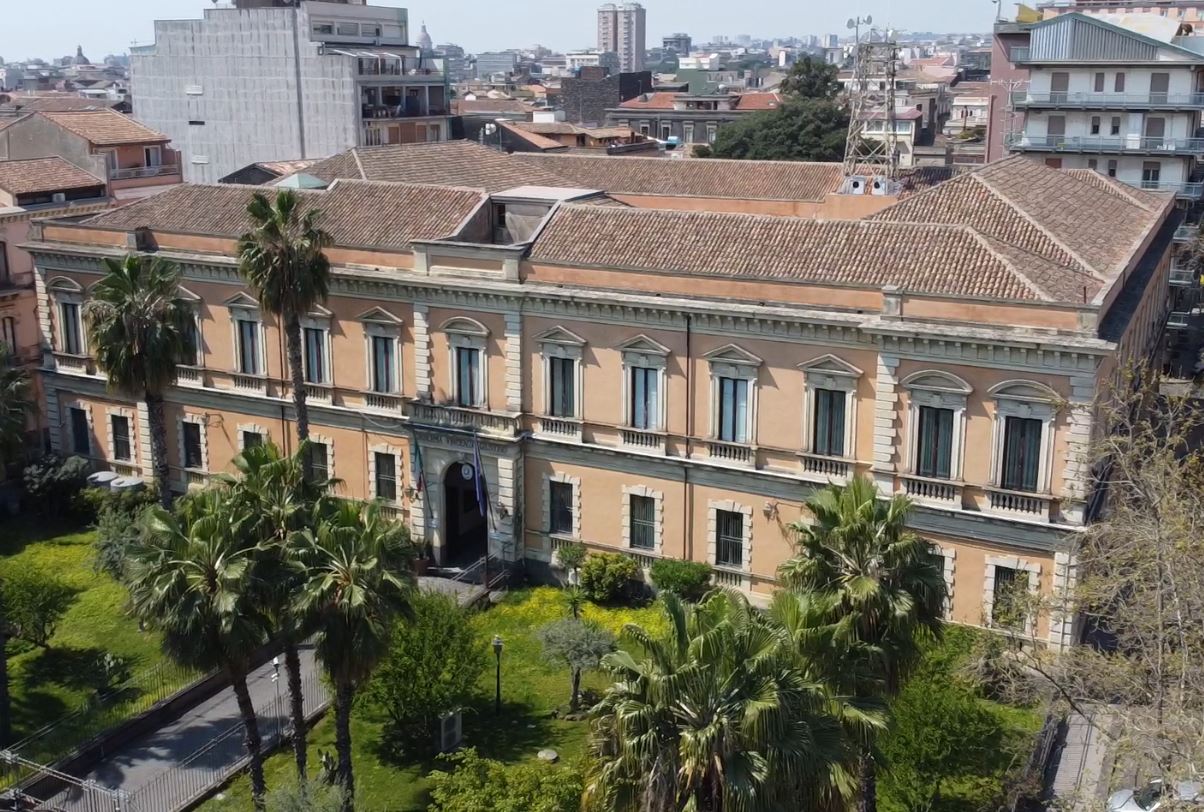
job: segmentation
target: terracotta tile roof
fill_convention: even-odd
[[[72,95],[24,95],[10,94],[10,102],[0,105],[0,109],[8,110],[18,108],[23,112],[54,111],[79,111],[112,109],[124,102],[117,100],[109,100],[93,99]]]
[[[99,186],[103,187],[105,182],[59,157],[51,157],[26,160],[0,160],[0,189],[14,195],[53,192],[79,189]]]
[[[560,176],[575,186],[600,189],[615,193],[778,200],[819,200],[839,186],[841,179],[841,165],[832,163],[753,161],[706,159],[665,160],[661,158],[539,155],[515,155],[515,159],[528,165]]]
[[[742,111],[768,110],[775,109],[781,104],[781,98],[779,94],[774,92],[751,92],[741,94],[736,98],[733,104],[734,109]]]
[[[1141,242],[1160,221],[1162,208],[1171,200],[1171,194],[1161,195],[1161,205],[1151,192],[1145,205],[1091,179],[1050,168],[1021,155],[980,168],[902,201],[872,216],[871,220],[900,222],[959,223],[968,225],[984,235],[1073,270],[1090,274],[1101,280],[1111,280],[1123,271]]]
[[[674,99],[680,94],[676,92],[654,92],[634,97],[621,103],[618,107],[633,109],[673,109]]]
[[[587,267],[625,268],[653,273],[664,272],[878,288],[888,284],[921,293],[1033,301],[1050,298],[1005,256],[992,249],[988,241],[966,226],[858,221],[823,221],[756,215],[563,205],[537,237],[530,255],[532,261]]]
[[[499,122],[499,125],[513,137],[529,144],[533,147],[540,150],[563,150],[566,146],[541,134],[516,125],[521,123]]]
[[[303,160],[272,161],[258,162],[256,165],[281,177],[305,170],[317,161],[309,158]]]
[[[84,138],[92,144],[99,146],[146,143],[164,143],[170,140],[167,136],[150,129],[129,117],[109,109],[104,110],[41,112],[37,114]]]
[[[1165,201],[1165,195],[1153,191],[1141,190],[1123,183],[1094,170],[1081,168],[1064,170],[1068,174],[1098,187],[1127,201],[1152,211],[1161,208]]]
[[[452,234],[460,223],[488,197],[480,190],[446,187],[341,180],[326,191],[298,191],[304,208],[317,207],[324,213],[319,224],[333,235],[336,245],[352,247],[372,246],[384,249],[406,250],[412,240],[440,238]],[[86,224],[125,231],[144,226],[156,231],[236,238],[251,228],[246,206],[255,191],[271,197],[276,191],[265,187],[227,185],[181,185],[157,195],[89,219]]]
[[[572,184],[549,170],[527,164],[516,158],[469,141],[451,141],[435,143],[354,148],[312,165],[306,173],[330,182],[338,178],[410,183],[421,183],[478,188],[493,192],[526,185],[567,186]]]

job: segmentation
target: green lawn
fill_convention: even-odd
[[[123,659],[133,674],[148,670],[163,661],[155,634],[139,632],[137,623],[125,612],[126,592],[120,584],[93,569],[93,533],[73,525],[34,516],[0,519],[0,567],[35,567],[61,578],[77,590],[76,599],[45,650],[14,641],[10,643],[8,664],[14,721],[14,736],[18,740],[80,706],[103,686],[102,663],[106,652]],[[121,720],[141,707],[137,695],[130,695],[123,703],[108,709],[101,720],[96,713],[65,726],[61,735],[48,739],[43,746],[24,754],[47,758],[78,742],[96,730]],[[174,673],[167,678],[180,678]]]
[[[540,749],[550,746],[569,762],[583,756],[588,728],[586,722],[569,722],[551,716],[554,709],[567,707],[570,684],[567,670],[544,664],[534,632],[545,623],[563,616],[566,611],[561,591],[544,587],[510,592],[502,603],[477,614],[472,621],[485,648],[496,633],[503,638],[502,679],[503,706],[501,716],[494,716],[495,669],[491,667],[482,679],[480,699],[464,712],[464,745],[475,747],[484,756],[510,762],[533,760]],[[361,703],[354,712],[352,737],[358,794],[357,812],[419,812],[427,808],[429,784],[425,776],[436,764],[391,765],[375,747],[381,736],[382,720],[374,717],[370,708]],[[585,617],[617,632],[628,621],[655,628],[662,622],[658,607],[610,609],[588,605]],[[241,776],[224,793],[201,808],[207,812],[250,809],[249,782]],[[290,753],[279,753],[268,759],[266,774],[269,788],[293,781],[294,769]],[[333,751],[333,723],[329,716],[318,723],[311,737],[311,765],[321,750]],[[583,680],[583,687],[601,690],[606,683],[601,674],[588,674]]]

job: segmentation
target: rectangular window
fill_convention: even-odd
[[[1087,168],[1092,171],[1098,171],[1098,159],[1093,158],[1089,158],[1087,162]]]
[[[397,478],[396,457],[392,454],[376,452],[375,457],[375,482],[377,498],[391,502],[397,500]]]
[[[1114,92],[1119,93],[1124,92],[1125,88],[1125,80],[1126,74],[1122,72],[1117,72],[1115,76],[1114,85]]]
[[[397,391],[396,360],[396,339],[385,336],[373,336],[371,340],[372,354],[372,390],[381,393],[392,393]]]
[[[1104,91],[1105,87],[1105,72],[1096,72],[1094,75],[1094,91],[1098,93]]]
[[[182,422],[182,427],[184,458],[183,463],[185,468],[192,469],[201,469],[203,465],[202,443],[201,432],[202,427],[199,423],[191,422]]]
[[[250,375],[257,375],[261,373],[260,367],[259,336],[259,321],[241,318],[236,320],[238,343],[238,372]]]
[[[1120,134],[1121,120],[1119,116],[1113,116],[1110,121],[1110,135],[1116,136]]]
[[[1160,172],[1161,164],[1157,161],[1145,161],[1142,166],[1142,187],[1156,189],[1160,186]]]
[[[112,439],[114,459],[124,461],[132,459],[129,418],[121,415],[112,415],[110,419],[110,427]]]
[[[334,26],[330,23],[314,23],[312,26],[312,33],[320,35],[329,35],[334,33]]]
[[[573,484],[566,482],[549,482],[549,509],[548,526],[551,534],[572,536],[573,531]]]
[[[1026,601],[1028,581],[1026,572],[1008,567],[994,566],[994,588],[991,612],[991,624],[995,627],[1017,630],[1022,629],[1027,615]]]
[[[694,142],[694,126],[691,122],[683,125],[683,142],[688,144]]]
[[[196,316],[188,320],[185,326],[185,333],[186,345],[180,359],[181,364],[188,366],[200,366],[201,348],[201,343]]]
[[[671,124],[666,122],[662,122],[660,136],[661,134],[661,140],[668,140],[671,135]]]
[[[77,356],[83,354],[82,334],[80,320],[80,304],[72,302],[62,302],[60,306],[62,341],[62,352]]]
[[[548,406],[550,415],[558,417],[576,417],[575,406],[575,360],[570,358],[549,358],[549,383]]]
[[[263,445],[263,436],[261,433],[252,431],[243,431],[241,434],[243,450],[245,450],[261,446]]]
[[[655,550],[655,499],[647,496],[631,495],[629,504],[630,522],[630,546],[635,549],[650,550]]]
[[[0,241],[0,282],[9,280],[9,270],[7,256],[7,245],[5,241]]]
[[[0,343],[6,347],[10,353],[16,353],[17,349],[16,324],[16,319],[12,316],[5,316],[0,321]]]
[[[457,386],[456,396],[457,404],[461,406],[477,406],[480,402],[479,382],[480,362],[480,350],[473,348],[458,347],[455,351],[456,362]]]
[[[73,450],[76,454],[89,455],[91,451],[90,430],[86,411],[81,408],[73,407],[69,409],[72,434]]]
[[[743,443],[748,441],[748,408],[749,380],[721,377],[718,381],[719,392],[718,415],[718,439],[729,442]]]
[[[844,444],[845,434],[845,415],[847,396],[844,391],[823,389],[816,388],[815,393],[815,420],[813,430],[813,451],[817,454],[842,458],[845,454]]]
[[[312,482],[321,482],[329,479],[329,454],[326,444],[310,440],[305,467],[305,477]]]
[[[717,134],[717,125],[709,124],[706,127],[707,144],[714,144]]]
[[[1040,448],[1043,426],[1042,420],[1008,416],[1005,421],[1004,446],[1003,451],[1001,485],[1005,489],[1017,491],[1035,492],[1037,488],[1040,459]]]
[[[1102,121],[1100,116],[1092,116],[1090,119],[1090,133],[1094,135],[1100,134]]]
[[[329,382],[329,370],[326,355],[326,340],[327,332],[324,328],[303,328],[304,350],[304,364],[305,380],[309,383],[324,384]]]
[[[952,448],[954,412],[950,409],[920,406],[918,417],[918,425],[916,470],[918,475],[932,478],[947,479],[951,477]]]
[[[632,428],[651,430],[659,429],[659,407],[658,398],[659,372],[656,368],[640,367],[631,367],[630,372],[630,419]]]
[[[743,566],[744,553],[743,549],[744,537],[744,515],[738,512],[720,510],[716,512],[716,530],[717,534],[716,561],[717,565],[739,568]]]
[[[1110,159],[1107,163],[1107,175],[1114,178],[1117,176],[1118,166],[1118,161],[1114,159]]]
[[[358,37],[360,34],[360,27],[358,23],[337,23],[337,34],[344,36],[354,36]]]
[[[153,168],[162,166],[162,148],[159,146],[149,146],[144,148],[144,166]]]

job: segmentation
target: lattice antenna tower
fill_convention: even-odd
[[[872,30],[869,39],[856,45],[853,81],[850,86],[850,119],[843,166],[845,178],[872,176],[884,178],[891,184],[897,183],[899,158],[897,138],[895,99],[899,55],[897,43],[887,34],[882,40],[874,40]],[[874,137],[865,137],[869,120],[883,120],[884,130],[874,133]]]

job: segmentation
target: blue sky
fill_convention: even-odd
[[[647,12],[648,43],[658,42],[661,35],[681,30],[703,42],[716,34],[766,36],[781,36],[844,31],[845,20],[856,12],[901,28],[912,30],[958,31],[988,31],[994,16],[992,0],[846,0],[840,2],[765,0],[687,0],[642,0]],[[39,0],[0,0],[0,56],[9,59],[61,56],[72,53],[80,43],[92,60],[126,49],[133,41],[143,44],[153,40],[153,19],[200,17],[210,0]],[[437,42],[455,41],[471,51],[543,44],[559,50],[591,46],[594,35],[594,0],[561,0],[554,2],[479,0],[372,0],[373,4],[408,7],[414,31],[423,19]]]

